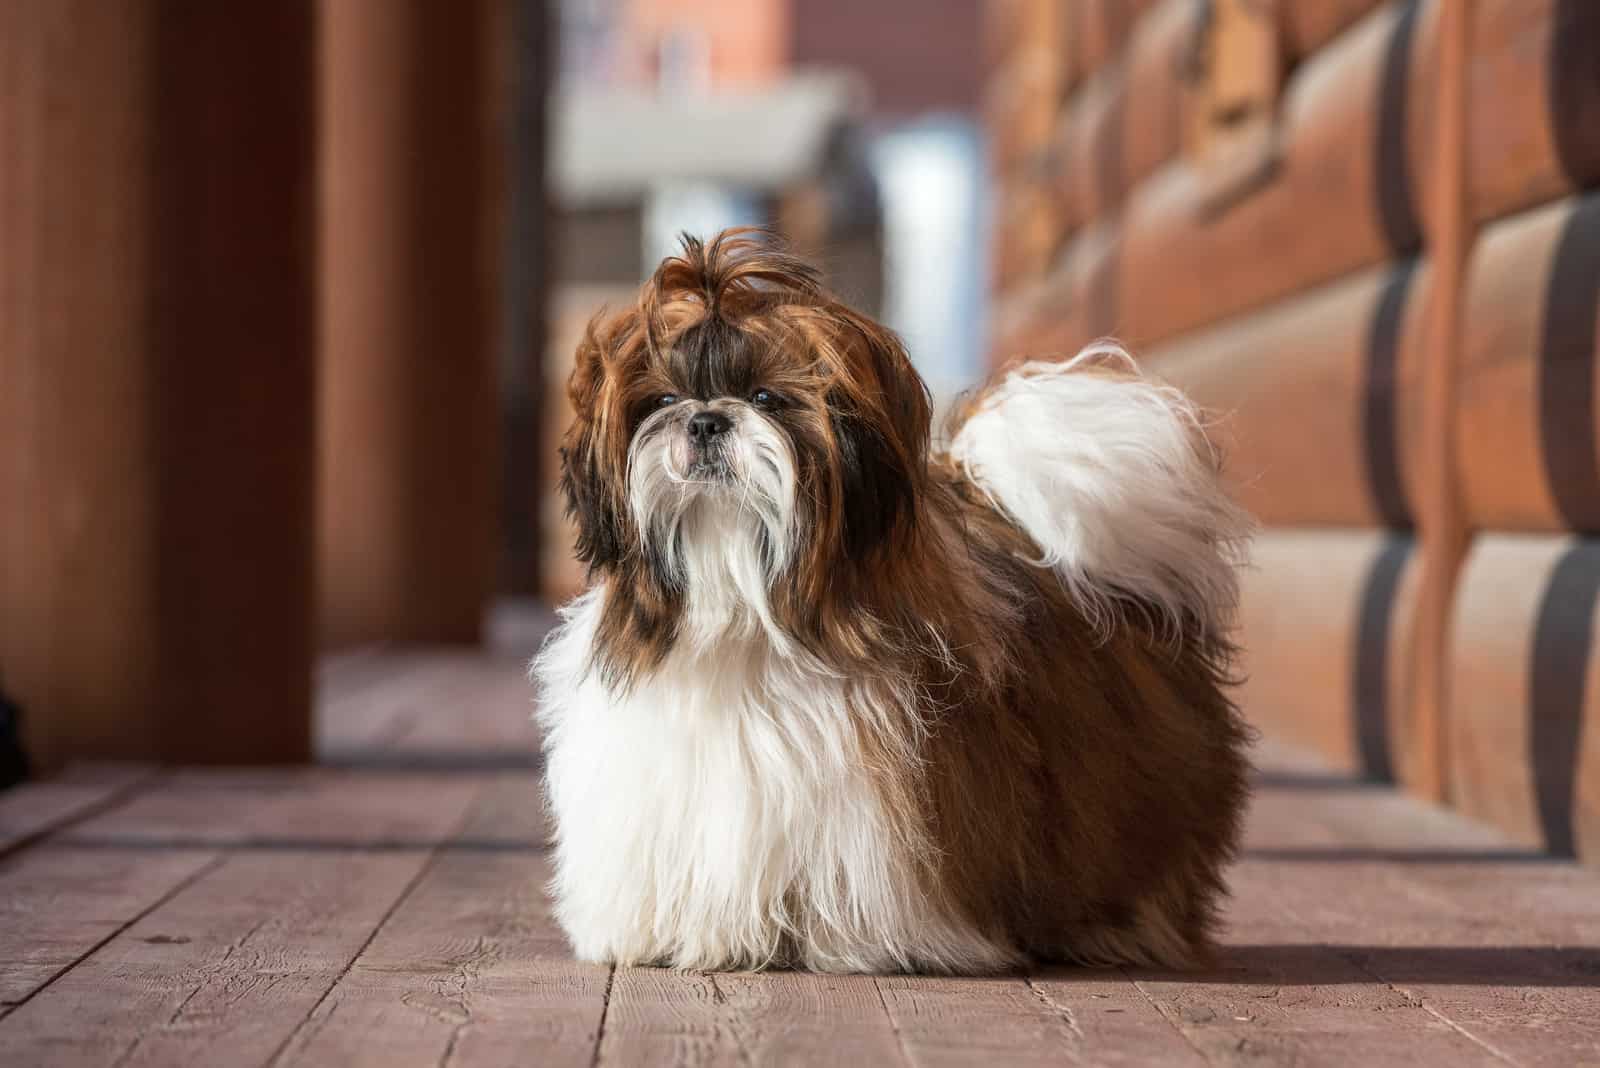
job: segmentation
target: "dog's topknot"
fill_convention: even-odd
[[[686,233],[680,235],[681,253],[664,259],[640,293],[639,310],[647,328],[651,350],[656,351],[665,337],[705,319],[735,319],[769,302],[774,296],[788,303],[810,303],[823,295],[820,274],[815,267],[789,252],[775,234],[762,228],[741,228],[724,231],[707,241]]]

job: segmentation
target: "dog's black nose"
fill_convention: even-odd
[[[715,411],[708,410],[695,413],[688,422],[688,432],[691,440],[698,444],[709,444],[712,439],[731,428],[732,422],[726,415]]]

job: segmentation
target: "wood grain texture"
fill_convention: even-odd
[[[1030,1065],[1085,1063],[1093,1048],[1071,1012],[1019,976],[980,978],[911,977],[883,977],[876,981],[909,1063],[922,1068],[987,1063]],[[1138,996],[1129,983],[1123,981],[1118,992]]]
[[[1600,888],[1600,873],[1526,851],[1504,834],[1441,807],[1420,804],[1387,790],[1356,791],[1334,781],[1321,789],[1295,785],[1265,789],[1253,828],[1252,851],[1270,858],[1259,865],[1263,873],[1276,871],[1272,894],[1286,897],[1295,913],[1296,938],[1333,944],[1368,972],[1462,1034],[1498,1063],[1558,1065],[1589,1063],[1600,1057],[1600,993],[1593,978],[1600,956],[1594,948],[1600,929],[1591,904]],[[1384,916],[1382,927],[1374,933],[1373,916]]]
[[[210,850],[220,856],[210,865],[15,1010],[0,1029],[0,1060],[31,1064],[170,1064],[261,1063],[271,1058],[338,978],[425,865],[437,841],[458,824],[481,785],[475,781],[402,776],[331,777],[314,773],[260,774],[251,789],[212,774],[178,779],[100,818],[74,828],[43,848],[137,850],[153,858]]]
[[[1209,1063],[1182,1031],[1126,973],[1064,968],[1042,971],[1029,977],[1029,985],[1064,1021],[1075,1038],[1069,1047],[1083,1063],[1108,1066],[1159,1065],[1188,1066]]]
[[[26,846],[0,862],[0,1053],[5,1064],[185,1063],[560,1064],[878,1064],[1063,1063],[1067,1064],[1448,1063],[1585,1064],[1600,1056],[1599,872],[1541,858],[1515,838],[1334,772],[1317,757],[1271,744],[1256,755],[1262,768],[1217,969],[1188,976],[1056,968],[988,979],[741,974],[711,976],[577,964],[552,924],[541,886],[548,872],[535,778],[527,770],[464,769],[445,774],[370,770],[187,770]],[[1375,532],[1271,536],[1267,576],[1283,597],[1277,628],[1287,630],[1336,596],[1384,554]],[[521,716],[495,693],[521,678],[515,660],[485,657],[458,700],[484,705],[478,716]],[[1516,616],[1519,561],[1480,596]],[[375,686],[372,660],[342,663],[328,678]],[[1278,714],[1251,703],[1256,719],[1286,727],[1307,717],[1304,705]],[[1296,593],[1273,558],[1305,565]],[[1505,702],[1505,689],[1482,683],[1484,707]],[[1304,672],[1304,693],[1339,686]],[[1530,654],[1561,662],[1560,648]]]
[[[78,848],[50,845],[36,847],[0,862],[0,1018],[5,1016],[113,936],[215,864],[221,858],[210,846],[152,851],[139,848]]]
[[[1371,889],[1372,872],[1345,855],[1352,837],[1316,818],[1326,799],[1350,799],[1371,820],[1375,800],[1394,796],[1386,790],[1353,791],[1347,781],[1324,779],[1325,765],[1298,757],[1286,762],[1266,753],[1267,783],[1260,788],[1247,839],[1246,860],[1235,869],[1228,932],[1216,973],[1188,977],[1141,976],[1138,983],[1213,1063],[1228,1065],[1251,1063],[1338,1064],[1500,1063],[1474,1040],[1430,1009],[1415,993],[1400,989],[1377,972],[1375,959],[1391,959],[1373,944],[1374,916],[1396,917],[1419,903]],[[1414,802],[1403,802],[1390,811],[1392,841],[1419,847],[1428,842]]]
[[[680,973],[650,968],[619,968],[613,976],[605,1027],[598,1053],[600,1062],[681,1066],[711,1066],[750,1063],[750,1053],[744,1046],[736,1011],[728,1008],[716,974]]]
[[[600,1055],[601,1063],[699,1065],[729,1063],[817,1063],[836,1059],[844,1063],[907,1064],[872,976],[811,976],[795,973],[691,975],[654,969],[623,968],[615,974]]]
[[[286,1047],[280,1064],[431,1065],[454,1062],[476,1065],[522,1065],[535,1050],[542,1065],[590,1065],[605,1004],[609,969],[573,962],[549,912],[544,889],[551,873],[543,850],[544,820],[537,781],[527,773],[495,776],[461,828]]]

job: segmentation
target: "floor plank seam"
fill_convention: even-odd
[[[879,1000],[894,1036],[901,1063],[909,1068],[915,1063],[906,1044],[904,1035],[894,1014],[889,1008],[886,996],[879,977],[872,977],[873,988],[878,994]]]
[[[458,957],[453,962],[455,969],[450,982],[450,995],[459,1007],[460,1019],[453,1024],[449,1038],[438,1060],[436,1068],[449,1068],[463,1035],[473,1024],[473,1011],[471,1001],[472,984],[481,976],[480,964],[489,955],[485,935],[479,934],[469,952]]]
[[[193,1000],[205,987],[209,976],[203,976],[180,1002],[169,1016],[163,1030],[172,1028]],[[109,1068],[120,1068],[135,1056],[144,1043],[150,1032],[141,1032],[132,1039],[111,1064]],[[261,927],[259,923],[251,929],[251,935]],[[233,952],[233,946],[229,946],[229,952]]]
[[[1196,1054],[1201,1060],[1208,1064],[1219,1063],[1197,1044],[1181,1023],[1172,1016],[1167,1008],[1150,994],[1139,981],[1124,968],[1118,968],[1121,974],[1141,996],[1172,1029]]]
[[[469,1026],[469,1022],[463,1022],[456,1025],[452,1030],[438,1062],[438,1068],[449,1068],[464,1030]]]
[[[598,1020],[593,1052],[590,1064],[592,1068],[599,1068],[602,1058],[602,1048],[610,1005],[617,970],[617,966],[614,962],[609,968],[603,993],[600,1015]]]
[[[449,1068],[538,1060],[610,1068],[634,1064],[882,1063],[894,1066],[1141,1063],[1227,1068],[1263,1064],[1588,1064],[1595,1056],[1600,985],[1594,909],[1600,878],[1590,869],[1529,866],[1527,853],[1393,793],[1276,758],[1251,810],[1251,845],[1234,871],[1230,931],[1214,968],[1188,975],[1132,965],[1100,971],[1038,967],[991,977],[682,972],[579,962],[542,894],[554,858],[528,801],[537,769],[512,763],[493,716],[526,715],[505,696],[524,687],[521,667],[469,663],[401,651],[356,664],[340,681],[371,691],[340,712],[399,740],[391,751],[340,750],[349,763],[300,778],[140,766],[92,769],[12,808],[0,868],[0,1012],[0,1065],[90,1060],[119,1065],[227,1060],[287,1068],[342,1061]],[[273,853],[312,853],[319,878],[306,893]],[[389,713],[399,706],[461,706],[461,716],[402,724]]]
[[[1350,960],[1364,973],[1380,984],[1416,1005],[1473,1044],[1484,1050],[1498,1061],[1519,1066],[1521,1062],[1495,1047],[1441,1012],[1422,995],[1390,980],[1363,957],[1346,955],[1346,959]],[[1316,821],[1318,826],[1335,835],[1342,834],[1342,829],[1333,822],[1324,818]],[[1415,880],[1402,880],[1416,886]]]
[[[1476,1035],[1427,1002],[1425,998],[1418,997],[1419,1002],[1424,1010],[1469,1041],[1481,1048],[1497,1059],[1520,1068],[1522,1063]]]
[[[379,918],[360,945],[329,984],[307,1014],[274,1051],[265,1063],[271,1067],[281,1064],[295,1042],[350,973],[400,908],[434,867],[444,851],[436,844],[429,849],[426,859]],[[446,839],[453,838],[462,833],[469,824],[479,802],[487,791],[487,787],[480,787],[479,791],[465,807],[463,815]]]
[[[1475,1034],[1429,1003],[1425,996],[1391,981],[1380,972],[1372,967],[1364,959],[1355,959],[1356,966],[1375,981],[1411,1002],[1474,1045],[1484,1050],[1497,1060],[1521,1068],[1522,1062],[1511,1056]]]
[[[706,974],[712,993],[714,1005],[718,1007],[718,1014],[726,1023],[727,1030],[731,1034],[735,1044],[738,1064],[750,1066],[757,1063],[747,1038],[744,1015],[735,1008],[730,1007],[729,999],[719,983],[715,971]]]
[[[222,851],[179,881],[166,892],[92,945],[74,959],[14,1003],[0,1007],[0,1022],[6,1019],[122,934],[222,865],[231,856],[228,852]]]
[[[40,843],[47,839],[117,807],[169,777],[165,769],[151,768],[148,772],[137,777],[98,800],[92,801],[60,818],[36,828],[0,846],[0,860]]]
[[[1086,1041],[1086,1037],[1070,1008],[1056,1002],[1041,988],[1034,983],[1033,977],[1024,975],[1023,980],[1025,985],[1042,1005],[1063,1024],[1075,1044],[1080,1046]]]

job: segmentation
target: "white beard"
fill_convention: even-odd
[[[684,591],[684,616],[665,662],[629,683],[609,681],[596,665],[595,635],[608,591],[603,583],[573,602],[533,667],[546,755],[547,798],[556,824],[554,910],[580,959],[623,964],[658,963],[693,969],[759,967],[780,961],[826,971],[992,971],[1016,960],[927,893],[925,874],[935,852],[920,822],[896,816],[862,750],[864,730],[877,744],[878,758],[914,765],[923,727],[915,697],[883,679],[842,678],[789,638],[772,616],[767,590],[794,551],[795,471],[787,439],[763,417],[743,412],[729,445],[733,478],[726,485],[700,486],[676,474],[686,466],[661,434],[653,436],[630,457],[630,501],[638,526]]]
[[[641,427],[628,458],[629,505],[641,537],[685,595],[685,614],[678,637],[705,654],[727,638],[748,638],[760,633],[786,654],[793,645],[773,619],[768,594],[771,584],[788,566],[795,546],[797,472],[787,436],[756,410],[741,403],[726,411],[735,418],[725,455],[731,476],[724,482],[706,483],[688,474],[690,459],[683,434],[651,433],[649,421]]]

